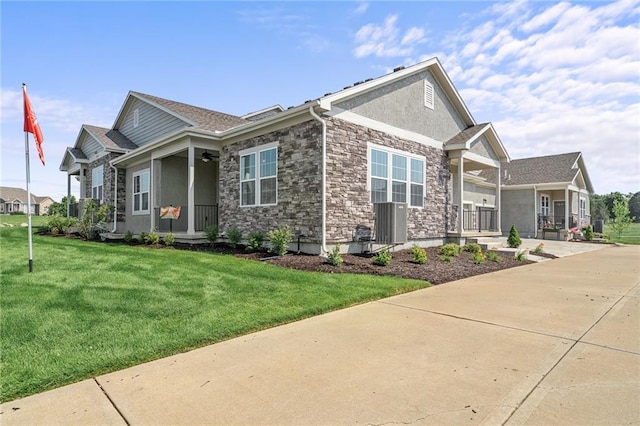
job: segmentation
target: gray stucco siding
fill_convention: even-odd
[[[470,149],[471,152],[497,161],[499,159],[495,152],[488,141],[484,135],[481,136],[472,143]]]
[[[495,188],[491,188],[478,185],[468,182],[464,182],[464,191],[463,202],[473,202],[475,207],[482,206],[493,207],[497,208],[496,203],[496,194]]]
[[[123,124],[118,130],[138,146],[143,146],[166,135],[173,133],[182,128],[190,126],[187,122],[183,121],[168,113],[139,100],[134,100],[127,112]],[[134,127],[134,112],[137,108],[139,112],[139,123],[137,127]]]
[[[425,71],[391,83],[377,89],[337,104],[337,107],[392,126],[425,135],[439,141],[445,142],[467,127],[429,70]],[[434,84],[434,108],[430,109],[424,105],[424,79]]]
[[[534,193],[534,189],[524,189],[522,190],[503,190],[501,196],[501,201],[502,207],[501,212],[501,220],[503,233],[507,235],[512,225],[515,225],[521,237],[525,238],[529,236],[533,237],[536,233],[537,221],[537,214],[535,208]]]
[[[322,127],[318,121],[310,121],[225,146],[220,152],[219,223],[221,229],[235,227],[241,230],[246,238],[251,232],[260,231],[265,233],[283,226],[289,226],[295,232],[305,235],[304,241],[319,243],[321,239],[321,182],[321,159]],[[259,147],[273,142],[278,142],[277,155],[277,204],[270,206],[240,206],[239,190],[240,186],[240,151]]]
[[[408,238],[412,240],[442,238],[446,236],[448,219],[451,213],[450,208],[451,185],[448,178],[449,172],[449,162],[443,150],[406,140],[341,120],[333,118],[328,120],[327,133],[327,214],[326,222],[327,242],[331,243],[351,241],[353,229],[359,224],[374,228],[374,207],[370,200],[370,192],[367,188],[368,172],[368,143],[391,148],[423,157],[425,161],[425,199],[423,208],[409,208],[407,219]]]

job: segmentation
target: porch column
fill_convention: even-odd
[[[195,150],[194,146],[190,144],[188,150],[188,210],[187,208],[188,215],[187,234],[194,234],[195,232],[195,161]]]
[[[464,188],[464,163],[463,159],[464,151],[461,150],[458,165],[458,181],[459,213],[458,218],[459,223],[458,225],[460,235],[464,232],[464,212],[463,208]]]
[[[68,172],[67,177],[67,218],[71,217],[70,216],[70,210],[71,186],[71,176]]]
[[[501,233],[501,214],[502,210],[501,203],[501,169],[499,165],[496,171],[496,196],[497,216],[496,220],[497,230]]]
[[[567,186],[565,189],[565,229],[569,229],[570,228],[569,215],[570,209],[572,209],[571,201],[569,198],[569,190]]]
[[[156,209],[161,201],[157,191],[161,189],[161,184],[160,182],[161,174],[159,170],[160,160],[155,159],[152,155],[151,159],[150,172],[150,202],[150,231],[158,230],[159,226],[159,222],[157,224]]]

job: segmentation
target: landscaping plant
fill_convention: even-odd
[[[474,263],[477,264],[481,264],[485,262],[486,258],[486,257],[481,251],[479,252],[474,252],[472,258]]]
[[[225,233],[227,237],[229,246],[232,248],[236,248],[236,247],[241,240],[242,238],[242,233],[239,229],[234,227],[229,227],[225,232]]]
[[[617,234],[617,238],[621,237],[623,232],[630,226],[634,219],[630,217],[630,213],[627,200],[621,201],[615,199],[613,206],[613,210],[614,218],[609,224],[610,228]]]
[[[145,232],[143,231],[139,233],[138,240],[140,244],[145,244],[147,240],[147,235],[149,235]]]
[[[336,245],[330,253],[328,254],[327,259],[328,263],[332,265],[333,266],[338,267],[343,263],[343,259],[340,253],[340,245]]]
[[[206,227],[205,232],[205,236],[207,240],[210,244],[213,247],[215,243],[219,236],[219,230],[217,226],[213,225],[210,225]]]
[[[423,264],[427,262],[427,254],[425,249],[416,245],[415,244],[412,248],[411,253],[413,258],[413,262],[417,264]]]
[[[284,256],[287,252],[289,243],[293,240],[293,232],[289,226],[284,226],[277,229],[268,232],[268,237],[271,243],[272,248],[271,250],[280,256]]]
[[[145,242],[146,244],[155,245],[159,244],[160,240],[159,234],[155,231],[152,231],[146,235]]]
[[[453,243],[449,243],[440,247],[439,252],[439,254],[445,256],[450,257],[454,257],[459,255],[461,251],[461,247],[457,244]]]
[[[164,241],[165,245],[168,246],[173,246],[175,243],[175,235],[171,232],[170,232],[165,236]]]
[[[479,244],[475,243],[467,243],[463,248],[463,249],[465,252],[469,252],[473,254],[480,253],[482,252],[481,246]]]
[[[392,259],[392,256],[385,247],[380,252],[379,251],[375,257],[374,255],[373,262],[375,264],[381,266],[385,266],[389,264]]]
[[[514,257],[517,261],[526,261],[526,253],[524,250],[520,250],[518,251],[517,251]]]
[[[594,234],[592,225],[587,225],[584,229],[584,236],[587,241],[592,241],[594,237]]]
[[[262,251],[265,238],[265,234],[260,231],[257,231],[250,234],[248,240],[246,248],[246,252],[257,252]]]
[[[487,251],[489,252],[486,252],[486,258],[491,261],[494,262],[499,262],[501,259],[499,255],[495,252],[491,251]]]
[[[507,241],[509,247],[512,248],[517,248],[521,245],[522,241],[521,240],[518,232],[514,224],[513,226],[512,224]]]
[[[131,230],[127,230],[125,233],[123,238],[126,243],[129,244],[133,241],[133,234]]]
[[[543,250],[544,245],[543,243],[539,243],[531,252],[533,254],[543,254],[544,252],[544,248]]]

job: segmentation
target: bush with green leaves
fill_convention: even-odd
[[[129,244],[133,241],[133,234],[131,230],[127,230],[125,233],[123,238],[126,243]]]
[[[481,251],[479,252],[474,252],[472,258],[474,263],[477,264],[481,264],[485,262],[486,261],[486,257]]]
[[[464,251],[467,252],[474,254],[481,253],[482,249],[480,245],[476,243],[467,243],[463,248]]]
[[[225,233],[228,240],[228,243],[230,247],[234,248],[238,245],[242,238],[242,233],[239,229],[234,227],[231,227],[226,229]]]
[[[210,225],[206,227],[205,232],[205,237],[212,247],[214,245],[219,236],[219,229],[216,225]]]
[[[148,233],[143,231],[138,235],[138,240],[140,244],[145,244],[147,240],[147,237]]]
[[[440,258],[441,261],[448,263],[452,261],[452,256],[446,255],[441,255]]]
[[[440,247],[439,252],[439,254],[444,256],[453,257],[457,256],[460,254],[461,248],[458,244],[453,243],[449,243]]]
[[[171,246],[175,245],[175,235],[171,232],[170,232],[166,234],[164,238],[164,242],[166,246]]]
[[[264,233],[260,231],[256,231],[249,234],[249,236],[246,247],[246,252],[257,252],[262,251],[265,238]]]
[[[289,243],[293,240],[293,232],[289,226],[284,226],[277,229],[268,232],[268,237],[270,241],[271,245],[271,251],[275,253],[280,256],[284,256],[287,252]]]
[[[613,203],[613,214],[614,218],[609,224],[610,228],[616,233],[618,239],[620,239],[624,231],[630,226],[634,219],[630,216],[630,212],[628,202],[625,198],[623,201],[615,200]]]
[[[486,253],[486,258],[491,261],[494,262],[500,262],[501,259],[497,252],[489,251],[487,252]]]
[[[522,262],[527,260],[526,256],[526,252],[523,250],[518,250],[514,256],[514,259],[518,261],[522,261]]]
[[[592,225],[587,225],[584,229],[584,236],[587,241],[592,241],[594,237],[594,233]]]
[[[52,234],[56,234],[61,232],[67,234],[70,227],[74,227],[77,223],[76,219],[69,217],[58,215],[48,216],[47,222],[47,226]]]
[[[543,243],[539,243],[531,252],[533,254],[543,254],[544,252],[544,245]]]
[[[333,266],[338,267],[343,263],[343,259],[340,253],[340,245],[336,245],[330,253],[328,254],[327,259],[328,263],[332,265]]]
[[[519,234],[515,225],[512,225],[509,234],[507,241],[509,247],[512,248],[518,248],[522,243]]]
[[[146,243],[151,245],[155,245],[159,244],[160,240],[160,236],[159,235],[156,231],[152,231],[146,235],[145,241]]]
[[[423,264],[427,262],[427,254],[424,248],[420,247],[421,246],[414,245],[411,250],[412,258],[413,258],[413,262],[417,264]]]
[[[386,248],[384,248],[378,252],[373,258],[373,263],[380,266],[387,266],[390,262],[392,260],[392,256],[388,251]]]

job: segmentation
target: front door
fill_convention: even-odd
[[[564,229],[565,227],[565,202],[563,201],[554,201],[554,225],[555,225],[559,226]]]

